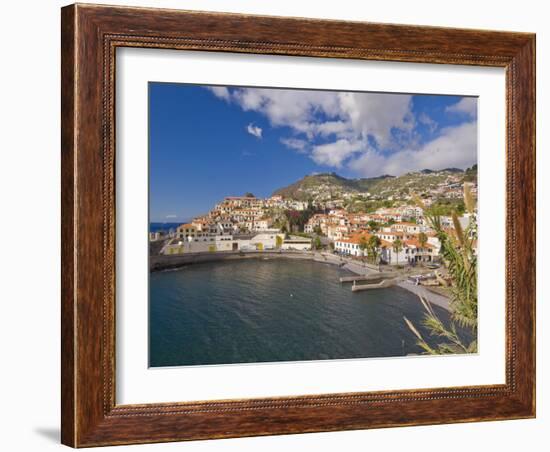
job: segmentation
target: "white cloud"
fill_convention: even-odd
[[[341,139],[335,142],[314,146],[311,155],[314,161],[319,164],[340,168],[347,159],[364,149],[364,143],[359,141],[353,142],[346,139]]]
[[[247,127],[246,129],[248,133],[256,137],[261,139],[262,137],[262,130],[260,127],[256,126],[254,126],[251,122]]]
[[[309,140],[319,137],[325,138],[333,135],[336,143],[339,139],[366,139],[369,135],[375,138],[380,146],[386,147],[392,144],[391,129],[411,130],[414,124],[411,108],[411,96],[399,94],[359,93],[349,93],[318,91],[244,88],[233,90],[231,94],[233,100],[246,111],[255,111],[265,115],[274,127],[286,126],[298,133],[304,133]]]
[[[290,149],[307,154],[318,164],[341,168],[346,167],[363,176],[375,176],[383,174],[397,175],[426,168],[437,169],[448,167],[463,168],[475,163],[477,152],[477,127],[475,121],[441,129],[436,121],[425,113],[415,117],[412,111],[412,96],[403,94],[330,92],[326,91],[250,88],[210,89],[219,98],[239,105],[244,111],[253,111],[266,117],[272,127],[286,127],[290,129],[290,136],[281,138],[280,142]],[[477,99],[468,97],[446,108],[446,112],[464,114],[471,120],[476,117]],[[432,133],[438,131],[439,137],[423,145],[419,144],[420,136],[415,129],[417,122],[426,125]],[[249,123],[247,131],[258,138],[262,138],[262,129]]]
[[[391,147],[391,135],[392,129],[400,129],[404,131],[410,131],[414,125],[413,117],[411,109],[411,102],[412,96],[399,94],[361,93],[341,93],[340,96],[342,108],[345,117],[347,117],[355,134],[365,138],[369,135],[375,138],[379,146],[384,147]]]
[[[446,107],[445,111],[449,113],[454,113],[465,114],[473,118],[477,116],[477,98],[473,97],[463,97],[460,101],[456,103]]]
[[[281,89],[270,89],[244,88],[234,90],[232,94],[235,101],[246,111],[255,111],[264,114],[274,126],[287,126],[300,129],[314,118],[315,112],[321,112],[333,116],[338,113],[338,100],[335,93],[329,92]]]
[[[399,175],[411,171],[416,171],[427,168],[436,170],[450,167],[465,168],[476,162],[477,154],[477,125],[475,121],[453,127],[449,127],[441,130],[441,136],[427,143],[418,150],[406,149],[388,154],[383,154],[375,150],[370,149],[359,157],[350,162],[349,167],[365,177],[376,176],[383,174]]]
[[[221,87],[208,88],[219,98],[237,103],[244,111],[255,111],[267,117],[271,124],[276,127],[286,126],[292,128],[295,132],[304,134],[309,138],[335,136],[337,140],[343,138],[361,137],[365,138],[370,134],[382,146],[390,146],[392,129],[411,130],[414,124],[411,108],[411,96],[402,94],[350,93],[304,90],[249,88],[236,88],[231,90]]]
[[[178,217],[177,215],[173,214],[168,214],[170,215],[166,215],[165,218],[168,219],[174,219]]]
[[[438,127],[438,123],[430,117],[425,113],[423,111],[418,117],[418,122],[427,126],[431,133],[435,132],[436,131]]]
[[[281,138],[280,141],[283,144],[287,147],[291,149],[295,150],[301,153],[305,153],[307,149],[308,142],[305,140],[294,138]]]
[[[229,91],[227,87],[219,86],[210,86],[212,87],[207,87],[215,96],[224,100],[229,101],[231,96]]]
[[[345,132],[351,133],[350,126],[347,122],[340,120],[336,121],[328,121],[313,125],[315,133],[316,133],[322,136],[329,136],[332,134],[341,135],[347,133]]]

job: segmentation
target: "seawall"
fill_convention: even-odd
[[[151,256],[149,260],[150,272],[158,271],[186,266],[195,264],[234,260],[253,259],[260,259],[264,258],[273,259],[299,259],[330,263],[338,263],[330,259],[326,259],[322,253],[297,251],[263,250],[265,251],[248,251],[244,252],[240,251],[234,252],[230,251],[222,252],[196,253],[189,253],[174,255],[161,255]]]

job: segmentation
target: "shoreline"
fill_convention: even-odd
[[[315,254],[320,254],[301,251],[279,251],[265,250],[263,251],[226,251],[203,253],[189,253],[174,255],[157,255],[149,258],[149,268],[150,272],[154,272],[175,269],[191,265],[203,263],[210,263],[224,261],[269,258],[283,258],[309,260],[313,260],[324,263],[324,259],[316,258]]]
[[[300,251],[263,250],[259,251],[233,252],[191,253],[176,255],[158,255],[149,257],[149,267],[150,273],[181,268],[190,265],[223,261],[266,258],[271,259],[291,259],[306,260],[338,266],[350,272],[360,276],[373,275],[380,272],[373,266],[329,253]],[[427,299],[430,303],[449,311],[450,300],[442,295],[435,293],[420,285],[414,285],[403,280],[394,285]]]

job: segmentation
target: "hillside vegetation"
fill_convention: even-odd
[[[455,168],[449,168],[441,170],[434,170],[426,169],[421,171],[408,173],[397,177],[386,175],[371,178],[349,179],[334,173],[325,173],[306,176],[294,183],[275,191],[272,195],[280,195],[284,197],[304,201],[318,199],[333,199],[342,197],[359,196],[373,199],[390,197],[399,198],[414,192],[420,194],[435,189],[438,185],[446,182],[451,177],[457,178],[457,184],[465,181],[472,182],[477,178],[477,164],[465,171]]]

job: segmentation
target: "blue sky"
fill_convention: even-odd
[[[207,211],[224,196],[241,195],[249,191],[262,198],[308,174],[333,171],[348,178],[369,177],[385,174],[398,175],[425,168],[468,167],[475,163],[477,158],[477,99],[453,96],[419,95],[225,87],[212,87],[181,84],[149,83],[150,221],[171,222],[183,221]]]

